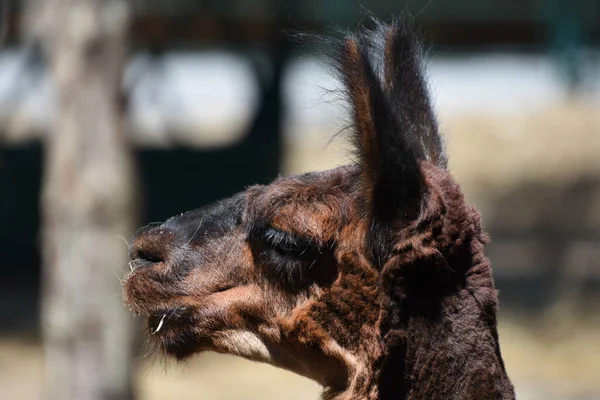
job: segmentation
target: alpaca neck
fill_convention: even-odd
[[[376,384],[370,381],[364,381],[360,378],[360,385],[352,385],[343,391],[336,391],[331,389],[327,389],[324,391],[322,396],[323,400],[382,400],[379,395]]]
[[[351,364],[348,373],[347,386],[342,390],[336,390],[330,387],[323,392],[323,400],[384,400],[378,388],[378,382],[379,372],[375,366],[375,362],[361,364],[357,363]]]

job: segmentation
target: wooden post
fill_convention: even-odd
[[[127,247],[118,235],[130,236],[135,218],[135,186],[131,154],[122,130],[122,107],[119,102],[130,8],[128,0],[31,0],[28,5],[26,24],[29,37],[40,43],[46,55],[57,96],[57,106],[54,124],[45,141],[43,186],[42,191],[42,243],[43,265],[42,326],[45,350],[47,399],[66,400],[128,399],[132,397],[132,323],[123,306],[119,281],[128,262]]]

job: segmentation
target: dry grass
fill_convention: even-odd
[[[500,328],[501,347],[508,372],[517,390],[518,399],[600,399],[600,388],[598,377],[600,366],[600,326],[599,320],[572,320],[568,316],[554,314],[553,316],[531,321],[515,319],[506,319],[501,321]]]

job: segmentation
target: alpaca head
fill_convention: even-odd
[[[399,23],[362,31],[337,43],[336,62],[352,112],[357,163],[329,171],[279,178],[267,186],[255,186],[213,205],[176,216],[159,225],[145,227],[136,233],[130,252],[132,270],[124,282],[125,301],[132,311],[148,317],[148,335],[161,350],[180,359],[205,350],[229,353],[283,367],[312,378],[325,385],[332,394],[347,391],[349,387],[367,386],[376,374],[392,330],[402,318],[400,305],[410,288],[418,285],[425,291],[443,286],[456,270],[451,261],[462,252],[463,235],[472,234],[479,221],[469,219],[472,213],[445,169],[446,158],[420,70],[419,52],[410,34]]]

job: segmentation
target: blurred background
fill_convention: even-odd
[[[227,196],[253,183],[266,183],[277,175],[332,168],[349,160],[345,136],[330,140],[347,122],[344,106],[330,89],[340,88],[325,58],[314,50],[290,40],[289,32],[324,33],[353,28],[371,13],[385,20],[402,14],[416,25],[426,46],[429,84],[441,125],[447,137],[451,170],[480,211],[493,240],[488,249],[500,294],[500,341],[506,365],[520,399],[600,399],[600,3],[596,0],[366,0],[145,0],[4,0],[0,2],[0,362],[0,399],[317,399],[321,388],[307,380],[274,368],[227,356],[203,354],[184,365],[151,364],[144,356],[142,327],[130,321],[120,298],[119,279],[127,268],[127,241],[136,228]]]

